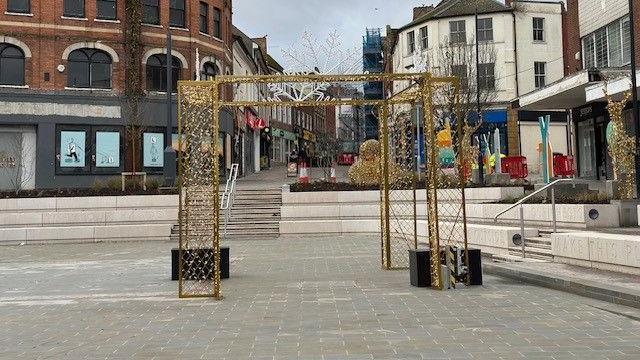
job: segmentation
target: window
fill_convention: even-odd
[[[185,27],[185,0],[170,0],[169,17],[169,25],[176,27]]]
[[[143,11],[143,23],[150,24],[156,24],[156,25],[160,23],[160,17],[159,0],[144,0]]]
[[[115,20],[117,17],[117,13],[116,6],[117,0],[97,0],[97,19],[104,19]]]
[[[428,28],[429,27],[425,26],[421,28],[420,29],[421,46],[422,50],[424,50],[428,49]]]
[[[546,63],[544,62],[534,62],[534,67],[535,87],[536,89],[543,88],[546,84]]]
[[[595,32],[594,36],[595,42],[595,51],[596,67],[608,67],[608,49],[606,28],[601,28]]]
[[[68,17],[72,17],[85,18],[85,5],[84,0],[64,0],[64,16]]]
[[[415,51],[415,35],[414,31],[410,31],[412,32],[407,33],[407,51],[409,55],[414,53]]]
[[[200,21],[200,32],[207,34],[209,33],[209,20],[208,16],[209,12],[209,7],[208,3],[200,2],[200,13],[199,17]]]
[[[466,43],[466,29],[464,19],[459,21],[449,21],[450,33],[450,43]]]
[[[14,13],[30,13],[30,0],[8,0],[7,5],[7,12]]]
[[[102,51],[94,49],[80,49],[74,51],[69,54],[68,63],[68,70],[67,83],[69,87],[78,88],[92,88],[107,89],[111,88],[111,69],[112,59],[108,54]]]
[[[19,48],[10,44],[0,43],[0,85],[6,85],[21,86],[25,85],[25,57],[23,51]]]
[[[154,91],[165,91],[166,93],[167,88],[166,65],[166,55],[162,54],[156,54],[158,55],[153,55],[147,60],[146,69],[146,81],[147,90]],[[180,78],[181,72],[181,63],[176,57],[172,57],[172,88],[174,93],[177,88],[177,82]]]
[[[620,67],[624,66],[630,63],[630,47],[629,20],[628,16],[623,18],[618,19],[586,36],[582,40],[582,44],[584,67],[588,69],[593,68]]]
[[[478,36],[478,40],[481,41],[493,41],[493,33],[492,18],[486,18],[482,19],[478,19]]]
[[[462,88],[468,88],[468,77],[467,66],[465,65],[452,65],[451,70],[452,75],[459,78],[460,80],[460,84]]]
[[[543,18],[534,17],[533,20],[533,40],[536,41],[541,41],[539,42],[545,41],[544,34],[544,27],[545,19]]]
[[[479,64],[478,68],[479,82],[479,89],[488,90],[495,90],[495,72],[494,74],[495,64],[493,63],[488,63],[486,64]]]
[[[584,68],[588,69],[595,68],[595,47],[594,40],[593,36],[588,36],[583,39]]]
[[[201,73],[201,80],[213,80],[219,73],[217,66],[211,62],[208,62],[204,64],[203,69]]]
[[[217,8],[213,8],[213,34],[212,34],[214,37],[221,38],[221,10]]]

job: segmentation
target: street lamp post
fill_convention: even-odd
[[[173,112],[172,109],[172,74],[173,64],[171,51],[172,45],[171,31],[167,30],[166,50],[166,82],[166,135],[165,133],[166,145],[164,152],[163,172],[164,174],[164,185],[167,187],[171,187],[175,186],[176,178],[176,152],[173,148],[172,143],[172,128],[173,130],[172,117]]]
[[[629,0],[629,17],[630,37],[631,73],[631,77],[632,87],[631,85],[632,97],[633,117],[635,126],[636,150],[635,165],[636,189],[637,193],[636,197],[640,196],[640,119],[638,106],[637,83],[636,70],[635,37],[634,14],[634,0]]]
[[[475,45],[476,87],[476,91],[477,121],[480,122],[481,120],[481,113],[480,90],[480,85],[479,62],[479,39],[478,35],[479,31],[478,22],[478,10],[476,6],[475,13]],[[478,145],[479,149],[478,160],[478,164],[479,182],[482,187],[484,184],[484,166],[483,162],[484,158],[483,153],[483,149],[481,137],[478,137]]]

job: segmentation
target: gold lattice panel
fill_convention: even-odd
[[[198,84],[179,84],[179,139],[180,143],[179,170],[180,207],[179,214],[179,297],[208,297],[221,298],[220,287],[219,212],[219,173],[218,158],[215,154],[218,138],[218,110],[213,99],[217,97],[217,84],[209,82]]]

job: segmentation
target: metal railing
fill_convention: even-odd
[[[227,233],[227,226],[230,218],[231,212],[235,198],[235,190],[236,182],[238,174],[239,165],[237,163],[232,165],[229,175],[226,182],[225,189],[222,195],[221,204],[220,209],[224,211],[223,239],[226,239]]]
[[[550,189],[551,191],[552,220],[553,232],[557,232],[555,190],[555,186],[560,183],[571,183],[575,186],[577,180],[574,178],[567,178],[563,179],[558,179],[522,198],[511,206],[495,215],[494,222],[497,222],[499,217],[511,210],[519,206],[520,226],[521,245],[522,257],[526,258],[525,247],[525,236],[524,215],[523,204],[528,200],[537,195]]]

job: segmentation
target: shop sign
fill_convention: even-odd
[[[312,133],[306,130],[303,130],[303,139],[308,141],[315,142],[316,142],[316,138],[315,134]]]
[[[246,122],[247,126],[254,130],[261,130],[267,127],[267,125],[266,121],[262,118],[258,118],[256,115],[249,111],[246,111]]]
[[[295,141],[297,140],[297,136],[293,133],[286,130],[274,128],[273,131],[273,136],[275,137],[279,137],[284,138],[291,141]]]

